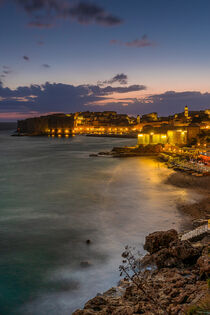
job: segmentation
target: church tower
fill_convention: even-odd
[[[140,124],[140,115],[138,115],[137,118],[137,124]]]
[[[188,110],[188,106],[185,106],[184,113],[185,118],[188,118],[188,114],[189,114]]]

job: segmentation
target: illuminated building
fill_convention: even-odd
[[[151,145],[160,144],[166,144],[167,142],[167,135],[165,134],[151,134],[143,133],[138,135],[138,145],[144,145],[153,144]]]
[[[200,126],[198,125],[191,125],[186,129],[188,130],[187,134],[188,138],[188,143],[190,144],[194,142],[198,137],[200,133]]]
[[[148,114],[142,115],[142,121],[145,122],[149,122],[156,121],[158,120],[158,116],[156,112],[153,112]]]
[[[207,138],[210,127],[210,110],[200,111],[188,111],[188,107],[186,106],[183,112],[166,117],[159,117],[155,112],[144,115],[140,118],[139,114],[136,119],[125,114],[119,114],[114,111],[94,112],[87,111],[85,112],[79,112],[72,114],[56,114],[32,118],[19,121],[17,131],[20,133],[31,135],[69,135],[73,134],[78,135],[86,134],[91,135],[130,135],[135,136],[139,133],[144,134],[143,139],[139,140],[144,144],[169,143],[182,145],[187,143],[189,144],[194,143],[196,138],[198,138],[202,132]]]
[[[42,116],[18,121],[18,129],[19,129],[21,133],[23,133],[31,135],[45,135],[51,134],[49,135],[65,134],[65,130],[68,130],[68,134],[71,134],[74,124],[74,118],[73,114],[69,115],[61,114],[54,114],[52,115]]]
[[[118,114],[114,111],[95,112],[91,112],[87,111],[88,112],[79,112],[74,114],[74,125],[75,127],[80,126],[88,126],[88,127],[92,126],[96,127],[109,126],[128,126],[134,124],[136,124],[136,119],[132,118],[125,114]]]
[[[186,145],[188,140],[187,139],[187,131],[185,130],[181,130],[173,129],[167,130],[164,132],[160,127],[160,130],[157,130],[153,132],[143,132],[138,135],[138,145],[146,145],[150,144],[151,145],[162,144],[181,145]]]
[[[188,119],[189,112],[188,111],[188,107],[186,105],[184,111],[184,116]]]

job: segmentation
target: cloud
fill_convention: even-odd
[[[147,35],[143,35],[140,39],[136,39],[131,41],[125,42],[119,40],[115,40],[115,39],[110,41],[110,44],[114,45],[118,45],[128,47],[134,47],[139,48],[148,47],[152,47],[156,46],[156,43],[148,39]]]
[[[179,112],[183,111],[184,106],[188,105],[190,110],[195,110],[199,108],[201,109],[205,109],[210,108],[210,93],[202,93],[198,91],[187,91],[181,92],[171,91],[167,91],[167,92],[160,94],[156,94],[149,96],[145,99],[145,103],[147,101],[149,105],[148,106],[153,110],[156,106],[156,108],[159,107],[162,113],[172,112],[173,113],[178,111]]]
[[[45,29],[51,28],[55,25],[52,23],[46,23],[39,21],[32,21],[28,23],[28,26],[34,28],[32,27],[36,28]]]
[[[0,72],[0,77],[3,79],[7,77],[7,74],[8,76],[11,72],[12,74],[12,71],[9,66],[3,65],[2,69],[3,67],[3,70],[1,74]]]
[[[109,82],[110,83],[114,83],[119,82],[121,84],[127,84],[128,76],[123,73],[119,74],[118,74],[112,78]]]
[[[137,114],[143,114],[155,111],[162,115],[166,115],[184,111],[184,106],[188,105],[190,110],[197,110],[210,108],[210,93],[202,93],[198,91],[190,91],[182,92],[168,91],[164,93],[139,97],[139,93],[147,88],[143,85],[136,85],[112,87],[114,86],[101,87],[97,85],[82,85],[76,86],[67,84],[46,82],[44,85],[34,85],[19,87],[13,90],[0,84],[0,119],[2,113],[15,113],[18,118],[30,116],[35,112],[37,117],[42,114],[60,112],[65,112],[65,113],[88,110],[93,111],[114,110],[120,113]],[[127,92],[136,92],[137,97],[128,97]]]
[[[83,24],[87,24],[94,23],[101,24],[107,26],[112,26],[117,25],[122,23],[122,19],[119,18],[111,14],[107,13],[104,9],[97,5],[84,2],[81,2],[71,7],[68,12],[70,16],[71,17],[76,20],[80,23]]]
[[[24,55],[23,58],[25,61],[29,61],[29,57]]]
[[[48,64],[43,64],[42,67],[47,68],[49,68],[52,67]]]
[[[63,0],[12,0],[14,1],[25,10],[32,19],[28,25],[31,27],[48,28],[54,26],[55,19],[67,19],[74,20],[81,24],[91,24],[93,23],[106,26],[113,26],[121,24],[123,21],[122,19],[108,12],[103,8],[97,4],[87,2],[83,1],[75,2],[67,2]]]
[[[13,71],[9,70],[4,70],[3,73],[4,74],[6,75],[11,73]]]
[[[104,101],[108,98],[113,98],[114,93],[120,93],[122,94],[134,91],[140,91],[145,89],[145,86],[141,85],[133,85],[125,87],[120,86],[118,87],[114,87],[108,86],[103,88],[96,85],[81,85],[77,86],[59,83],[51,83],[47,82],[42,85],[35,85],[20,87],[13,90],[0,84],[0,112],[19,112],[30,113],[31,111],[35,111],[41,114],[49,112],[71,112],[88,110],[90,104],[94,104],[100,101]]]
[[[94,105],[89,104],[88,109],[89,111],[108,110],[116,111],[119,113],[135,115],[140,114],[140,115],[153,112],[157,112],[161,116],[168,116],[169,114],[173,114],[183,112],[185,106],[188,105],[190,111],[197,110],[201,110],[210,109],[210,93],[202,93],[198,91],[197,92],[191,91],[186,92],[168,92],[161,94],[153,95],[143,98],[124,98],[117,100],[112,101],[110,98],[109,103],[107,99],[100,102],[100,106],[92,104]]]
[[[132,85],[125,87],[116,87],[108,86],[103,88],[98,86],[88,86],[88,87],[91,91],[93,93],[98,96],[101,95],[107,95],[115,93],[122,93],[135,92],[139,91],[146,90],[146,86],[142,85]]]
[[[126,74],[122,73],[120,74],[118,74],[114,76],[114,77],[109,80],[102,81],[98,81],[98,85],[103,85],[108,84],[119,83],[123,85],[128,83],[128,78]]]
[[[51,10],[53,9],[58,10],[58,2],[54,0],[16,0],[16,2],[22,6],[27,12],[31,13],[35,11],[38,11],[43,9],[47,10]]]

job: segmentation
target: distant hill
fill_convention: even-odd
[[[16,130],[17,126],[17,123],[15,122],[0,122],[0,131],[3,130]]]

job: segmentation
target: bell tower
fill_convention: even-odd
[[[184,112],[184,116],[187,118],[188,118],[188,114],[189,114],[188,110],[188,106],[185,106]]]

